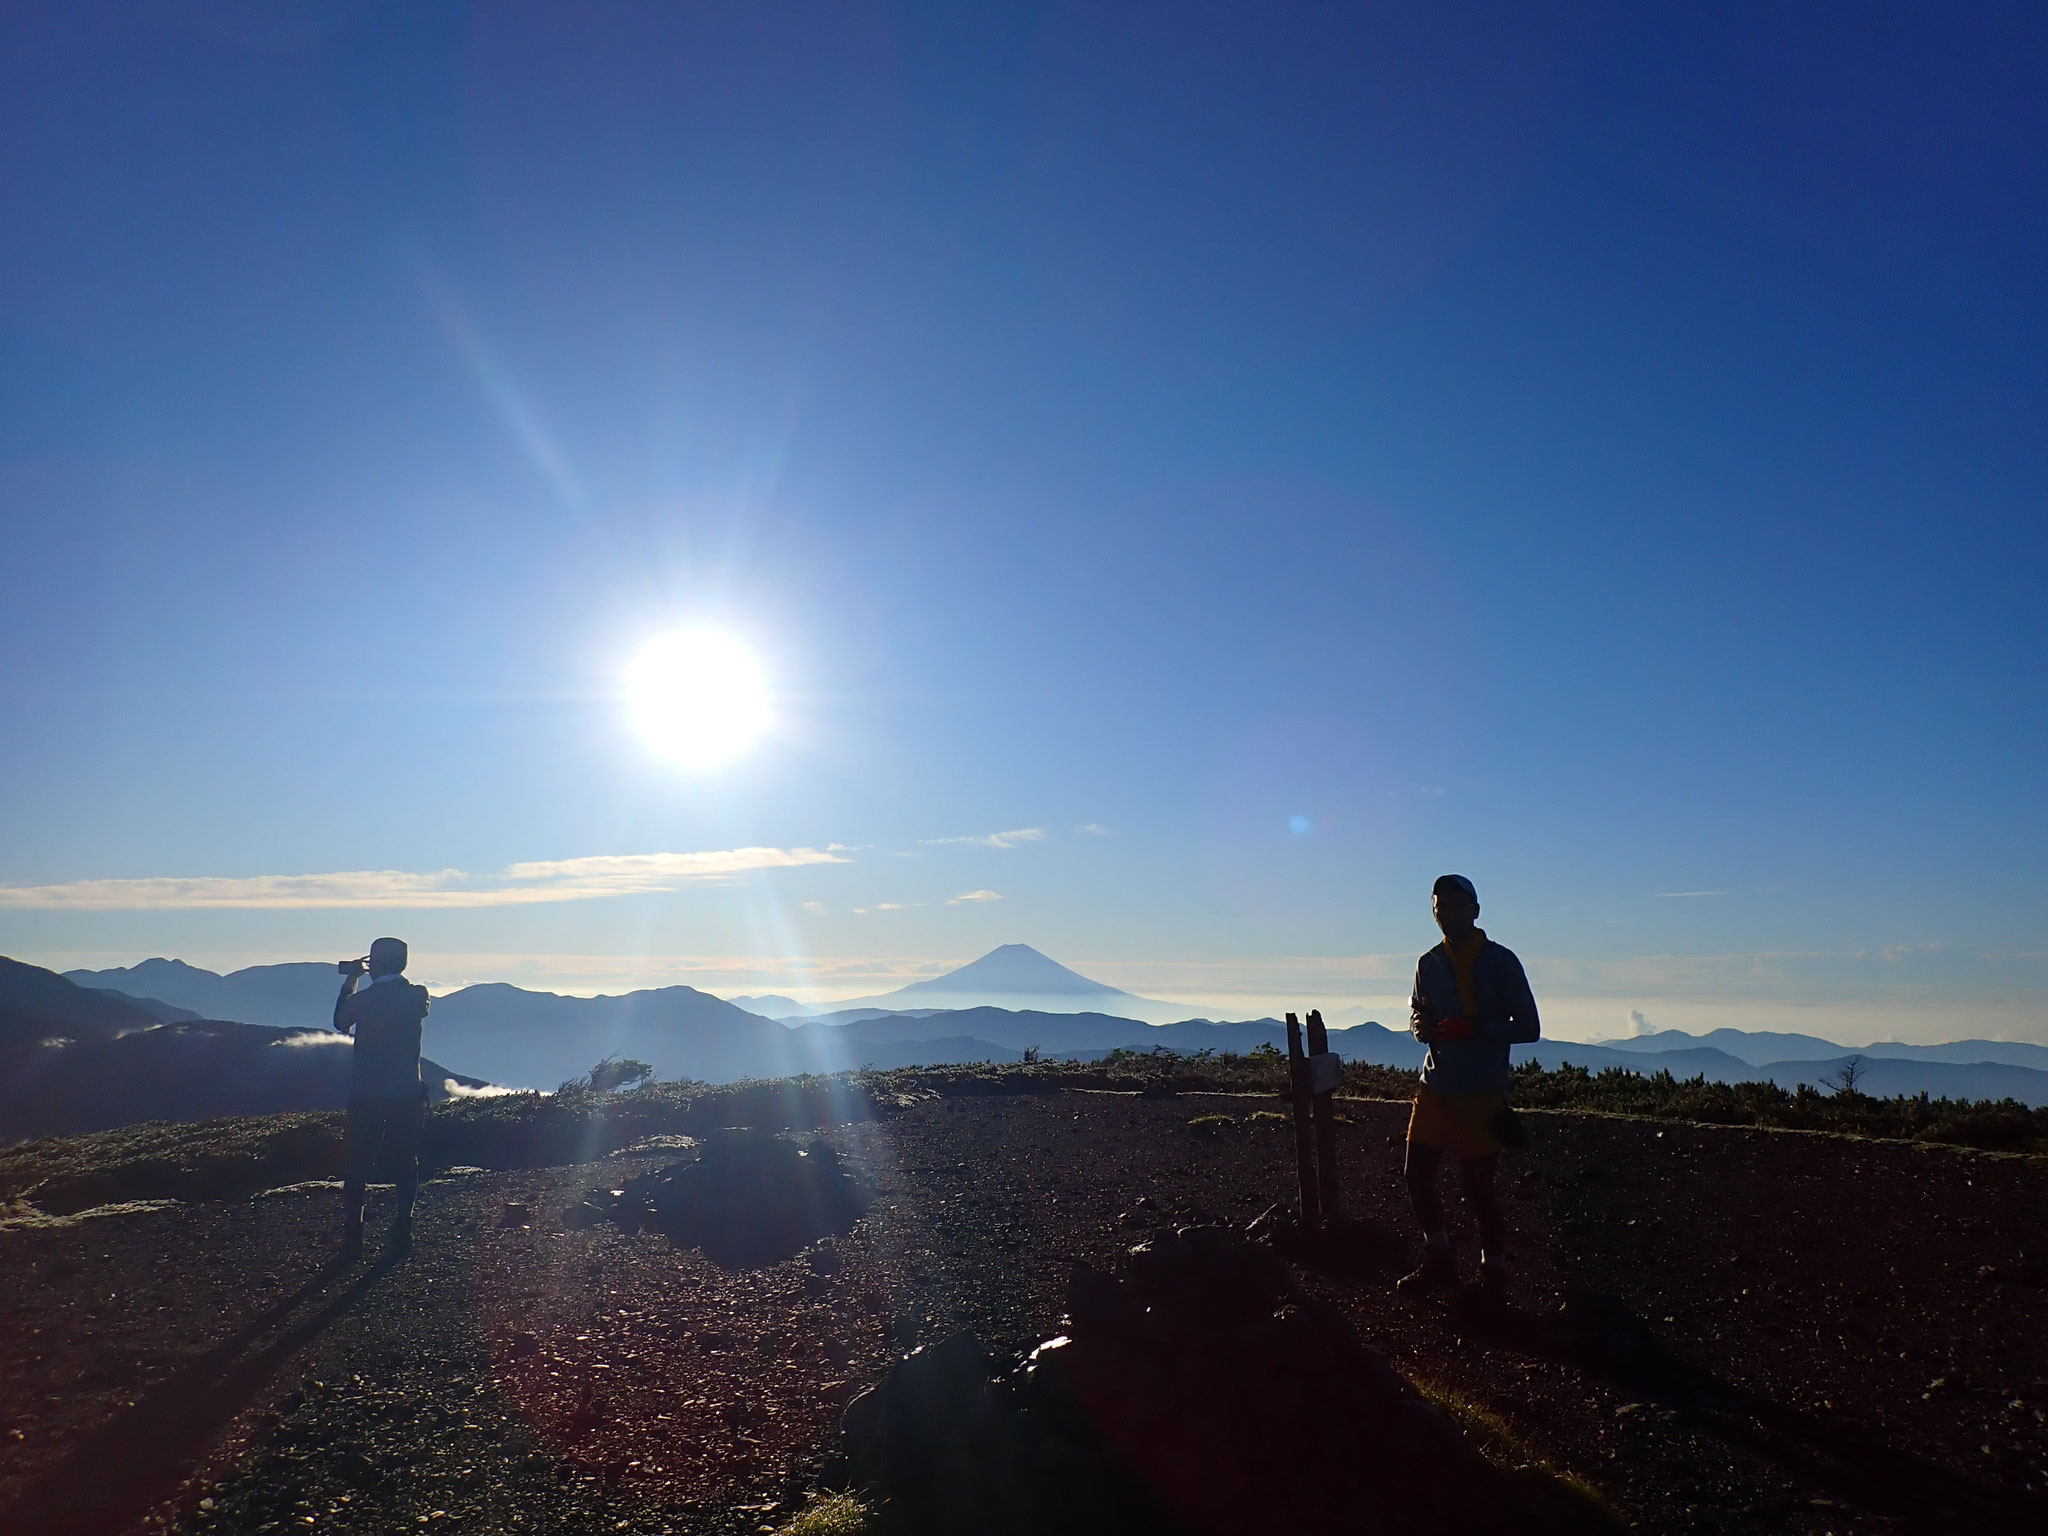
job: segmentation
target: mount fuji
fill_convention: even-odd
[[[796,1007],[778,1017],[826,1018],[838,1023],[885,1013],[932,1012],[984,1008],[1061,1014],[1094,1013],[1161,1024],[1186,1018],[1187,1007],[1138,996],[1085,977],[1024,943],[1005,944],[953,971],[882,994],[838,1002]]]

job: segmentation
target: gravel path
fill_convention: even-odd
[[[761,1269],[728,1272],[658,1236],[562,1219],[584,1196],[676,1154],[436,1181],[423,1192],[415,1251],[391,1262],[370,1256],[323,1272],[338,1197],[330,1188],[0,1233],[0,1273],[14,1301],[0,1316],[0,1529],[110,1533],[149,1526],[195,1532],[334,1531],[743,1532],[776,1527],[814,1478],[842,1404],[902,1350],[967,1327],[996,1349],[1023,1349],[1056,1330],[1070,1260],[1105,1263],[1158,1222],[1245,1221],[1290,1192],[1293,1153],[1285,1121],[1250,1118],[1270,1101],[1205,1096],[1162,1100],[1072,1092],[933,1100],[886,1121],[825,1132],[875,1193],[867,1218],[837,1243]],[[1519,1239],[1518,1314],[1507,1330],[1465,1331],[1441,1307],[1396,1305],[1386,1289],[1405,1239],[1309,1280],[1500,1458],[1569,1473],[1644,1530],[1831,1532],[2048,1529],[2047,1163],[1893,1144],[1561,1115],[1533,1115],[1537,1136],[1506,1172],[1506,1201]],[[1642,1320],[1676,1364],[1638,1377],[1560,1347],[1552,1320],[1568,1284],[1601,1292]],[[1397,1168],[1403,1106],[1357,1101],[1339,1131],[1349,1209],[1404,1232]],[[505,1225],[506,1202],[528,1206],[530,1221]]]

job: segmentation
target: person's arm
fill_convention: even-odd
[[[1429,958],[1426,954],[1418,963],[1416,977],[1411,997],[1411,1018],[1410,1027],[1413,1037],[1425,1044],[1433,1044],[1436,1037],[1437,1012],[1430,1000],[1424,980],[1424,968]]]
[[[344,1023],[344,1010],[357,985],[365,973],[361,967],[353,971],[344,971],[339,994],[336,1003],[333,1016],[333,1027],[337,1032],[348,1034],[352,1026]]]
[[[1500,961],[1502,972],[1500,979],[1505,1005],[1502,1010],[1484,1016],[1472,1022],[1474,1037],[1497,1043],[1532,1043],[1540,1039],[1540,1020],[1533,994],[1519,959],[1503,950]]]

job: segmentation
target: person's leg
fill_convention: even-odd
[[[419,1185],[419,1148],[425,1119],[425,1100],[423,1089],[419,1098],[402,1102],[392,1107],[389,1151],[395,1162],[396,1196],[395,1223],[410,1224]]]
[[[1440,1172],[1445,1153],[1443,1148],[1411,1140],[1407,1143],[1404,1173],[1412,1210],[1427,1243],[1433,1246],[1448,1246],[1448,1234],[1440,1187]]]
[[[1497,1152],[1483,1155],[1460,1155],[1459,1162],[1461,1183],[1466,1200],[1473,1213],[1480,1234],[1482,1283],[1502,1284],[1507,1276],[1506,1226],[1496,1190]]]
[[[1438,1179],[1446,1149],[1410,1138],[1407,1144],[1404,1171],[1412,1208],[1424,1235],[1424,1251],[1418,1267],[1399,1281],[1397,1289],[1408,1295],[1442,1288],[1455,1283],[1456,1269],[1445,1219]]]
[[[345,1244],[360,1243],[367,1178],[374,1151],[373,1129],[370,1123],[371,1107],[363,1101],[351,1099],[346,1108],[342,1159],[343,1171],[343,1236]]]

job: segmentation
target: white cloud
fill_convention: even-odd
[[[505,876],[515,880],[561,880],[577,882],[589,879],[637,882],[707,879],[757,869],[847,862],[836,849],[779,849],[763,847],[747,847],[738,849],[689,853],[658,853],[635,855],[593,856],[557,861],[520,863],[509,866]]]
[[[1004,849],[1044,840],[1047,834],[1043,828],[1033,827],[976,835],[926,839],[922,840],[928,845],[937,846],[957,845]]]
[[[1002,894],[985,888],[961,894],[951,899],[948,903],[953,905],[985,903],[1003,899]]]
[[[1680,899],[1724,896],[1729,893],[1725,890],[1684,890],[1654,893],[1657,899]]]
[[[1111,835],[1108,828],[1098,823],[1091,822],[1083,825],[1077,829],[1083,833],[1100,837],[1106,837]]]
[[[813,900],[806,900],[801,905],[802,910],[808,913],[821,914],[825,912],[826,908],[824,902]]]
[[[526,1090],[487,1084],[471,1087],[463,1084],[452,1078],[443,1078],[443,1088],[451,1098],[486,1098],[518,1094]]]
[[[747,847],[713,851],[600,856],[513,864],[496,876],[475,876],[453,869],[421,873],[388,870],[238,877],[163,877],[89,880],[38,886],[0,886],[0,908],[74,910],[377,908],[394,910],[492,907],[581,900],[670,891],[689,883],[718,880],[752,871],[850,861],[831,849]]]

